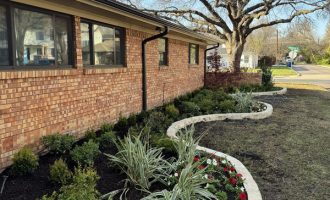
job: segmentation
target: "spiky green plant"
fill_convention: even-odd
[[[251,112],[252,106],[255,102],[253,99],[252,93],[251,92],[249,93],[237,92],[236,94],[232,96],[236,102],[236,111],[240,113],[247,113]]]
[[[200,200],[212,200],[218,198],[208,190],[205,185],[212,182],[211,180],[204,178],[205,170],[196,170],[197,166],[201,164],[197,162],[195,164],[189,165],[181,171],[179,178],[177,183],[171,191],[165,190],[158,192],[152,193],[148,196],[142,199],[143,200],[185,200],[189,199]]]
[[[128,177],[127,181],[132,183],[139,189],[144,191],[148,191],[150,187],[154,182],[159,181],[164,182],[163,180],[168,176],[170,168],[170,164],[163,158],[162,152],[162,148],[150,148],[147,140],[143,141],[140,138],[140,136],[133,136],[129,135],[115,143],[119,152],[114,155],[104,154],[109,158],[111,162],[118,166]]]

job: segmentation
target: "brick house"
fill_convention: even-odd
[[[204,70],[204,53],[206,46],[218,42],[213,39],[139,11],[114,1],[98,0],[22,0],[8,1],[0,0],[0,156],[0,170],[11,164],[11,156],[18,150],[26,145],[34,147],[36,151],[40,150],[40,137],[58,132],[63,133],[70,133],[80,136],[89,128],[97,128],[105,122],[114,122],[121,116],[125,116],[158,106],[178,96],[197,89],[203,86]],[[156,35],[160,37],[146,43],[144,52],[142,46],[144,40]]]

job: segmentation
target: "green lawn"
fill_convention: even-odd
[[[330,93],[323,91],[293,89],[289,89],[288,94],[268,97],[261,97],[259,100],[272,104],[274,108],[274,113],[270,118],[259,120],[248,120],[200,123],[195,126],[196,130],[196,134],[206,132],[206,135],[202,140],[200,145],[227,153],[242,161],[251,172],[258,185],[264,199],[269,200],[315,200],[328,199],[330,184],[329,178],[330,174],[329,166],[330,160],[330,147],[329,149],[330,136],[329,132],[330,128]]]
[[[293,76],[298,75],[298,73],[292,69],[284,66],[275,66],[271,68],[273,69],[272,70],[273,76]],[[262,71],[258,68],[254,69],[249,69],[248,72],[258,72]]]

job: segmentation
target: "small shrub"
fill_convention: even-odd
[[[177,155],[176,150],[173,140],[168,137],[168,136],[157,134],[158,135],[154,134],[150,136],[152,137],[151,138],[150,142],[151,146],[158,148],[162,148],[162,150],[165,154],[173,156]]]
[[[116,136],[114,132],[110,131],[112,132],[107,132],[101,135],[98,140],[99,140],[100,146],[101,148],[106,149],[104,148],[109,148],[113,145],[115,140],[116,140]]]
[[[49,149],[49,151],[58,154],[64,154],[70,150],[71,150],[72,147],[75,141],[75,140],[74,136],[70,135],[64,135],[57,133],[56,134],[45,136],[41,138],[41,141],[45,147]]]
[[[136,125],[137,121],[137,119],[136,115],[133,114],[129,116],[127,120],[128,126],[132,126]]]
[[[176,108],[174,104],[170,104],[166,106],[165,109],[165,114],[169,117],[175,120],[179,117],[180,113],[178,109]]]
[[[54,164],[50,166],[50,179],[52,182],[64,185],[70,182],[72,175],[72,174],[67,165],[62,159],[59,159],[55,161]]]
[[[117,134],[121,137],[125,136],[127,134],[129,127],[128,121],[127,118],[121,117],[120,117],[118,121],[114,126],[114,132],[115,130]]]
[[[230,99],[232,98],[227,94],[225,92],[222,88],[219,89],[214,91],[214,93],[213,98],[215,102],[219,102]]]
[[[46,195],[42,197],[42,200],[98,200],[100,199],[100,195],[98,191],[96,189],[96,184],[99,179],[99,177],[94,169],[89,168],[85,169],[79,169],[75,169],[75,171],[73,176],[73,180],[71,184],[62,186],[59,190],[59,192],[54,192],[50,197],[46,196]]]
[[[94,161],[96,158],[100,153],[99,148],[99,144],[91,140],[87,142],[80,146],[76,146],[70,153],[73,161],[74,161],[78,164],[80,164],[84,166],[92,166],[94,163]]]
[[[15,175],[21,176],[33,173],[37,168],[38,166],[38,157],[30,148],[24,147],[16,153],[14,154],[13,159],[13,164],[11,170],[12,174]]]
[[[146,111],[143,111],[138,114],[136,116],[137,123],[141,123],[145,121],[148,117],[150,113]]]
[[[267,88],[271,89],[273,86],[272,77],[272,73],[271,68],[265,65],[263,66],[261,66],[262,74],[262,85]]]
[[[236,111],[240,113],[247,113],[251,112],[252,104],[253,106],[254,102],[253,98],[252,93],[246,93],[238,92],[232,97],[235,99],[236,103]]]
[[[235,111],[235,101],[233,100],[226,99],[228,100],[221,101],[219,104],[219,108],[218,108],[221,112],[226,113]]]
[[[200,109],[202,113],[208,114],[214,112],[215,104],[217,102],[213,102],[212,99],[206,98],[205,99],[201,99],[200,101],[196,103],[197,105]]]
[[[97,138],[97,136],[95,130],[92,129],[88,129],[85,134],[85,139],[90,140],[94,140],[94,142]]]
[[[181,113],[187,114],[189,116],[195,116],[200,114],[200,108],[194,103],[189,101],[185,101],[181,103],[180,109]]]
[[[103,123],[105,124],[101,125],[100,131],[101,129],[101,134],[105,134],[104,133],[112,131],[114,127],[112,124],[108,123]]]
[[[139,137],[133,137],[129,135],[122,140],[121,140],[116,144],[118,151],[117,155],[112,155],[104,154],[110,158],[111,163],[112,162],[122,170],[126,174],[128,178],[127,180],[139,188],[146,191],[150,188],[151,184],[157,181],[164,179],[164,177],[169,176],[166,172],[169,168],[168,164],[163,158],[161,153],[163,149],[155,148],[149,148],[149,143],[146,141],[143,142]]]
[[[145,123],[146,125],[147,123],[151,130],[151,131],[157,133],[164,133],[168,127],[172,122],[172,120],[171,120],[161,112],[157,111],[155,111],[151,113],[148,119]]]

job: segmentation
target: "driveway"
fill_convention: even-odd
[[[301,74],[301,76],[293,77],[275,77],[275,82],[298,83],[301,83],[312,84],[316,85],[321,86],[329,90],[330,90],[330,67],[325,67],[314,65],[297,65],[292,68],[295,70],[299,73]]]

